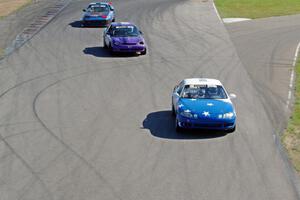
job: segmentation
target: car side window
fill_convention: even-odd
[[[177,91],[176,91],[178,95],[180,95],[184,87],[184,85],[182,84],[180,84],[177,89]]]
[[[112,35],[113,31],[113,27],[111,25],[108,29],[107,33],[110,35]]]

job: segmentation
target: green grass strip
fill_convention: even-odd
[[[295,102],[292,115],[289,120],[287,130],[286,128],[285,132],[282,137],[282,141],[295,168],[299,175],[300,173],[300,63],[298,60],[295,70],[296,74],[295,89]]]
[[[278,16],[296,14],[300,14],[300,0],[215,0],[215,3],[220,14],[222,18],[232,18],[237,17],[254,19],[255,18],[261,18],[274,16]]]

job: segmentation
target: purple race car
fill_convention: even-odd
[[[112,53],[121,52],[134,53],[138,53],[142,55],[145,55],[147,51],[147,47],[141,31],[133,24],[128,22],[113,22],[109,27],[105,29],[103,36],[103,38],[104,48],[108,48]]]

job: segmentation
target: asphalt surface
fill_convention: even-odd
[[[6,48],[10,48],[14,40],[17,36],[20,33],[33,22],[36,18],[41,16],[47,12],[51,6],[55,5],[55,3],[62,1],[60,0],[33,0],[31,4],[23,8],[0,20],[0,48],[7,52]],[[1,54],[0,57],[2,56]]]
[[[286,126],[286,118],[289,117],[292,106],[291,101],[288,106],[289,86],[291,79],[292,67],[297,46],[300,42],[300,15],[294,15],[292,16],[274,17],[270,18],[253,20],[239,23],[227,24],[226,27],[235,46],[239,56],[249,75],[253,81],[257,91],[260,93],[259,97],[263,103],[266,110],[276,132],[281,132]]]
[[[277,129],[266,105],[252,75],[240,59],[225,27],[219,20],[210,1],[188,0],[129,0],[127,1],[114,1],[118,20],[134,22],[140,26],[148,43],[149,53],[145,56],[123,56],[111,57],[102,47],[102,30],[95,28],[81,28],[78,23],[81,16],[81,10],[89,1],[74,1],[45,28],[29,42],[1,62],[0,85],[0,131],[1,135],[0,152],[0,200],[23,199],[34,200],[51,199],[70,200],[95,199],[108,200],[117,199],[144,200],[205,199],[212,200],[223,199],[238,200],[255,199],[290,200],[299,198],[293,176],[274,139]],[[171,92],[175,84],[186,77],[208,77],[220,79],[229,91],[235,93],[238,97],[235,102],[238,116],[238,124],[236,132],[226,135],[200,131],[177,134],[174,127],[174,120],[171,116],[170,108]]]

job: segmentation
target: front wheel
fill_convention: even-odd
[[[183,129],[179,126],[179,123],[176,117],[175,124],[175,128],[176,132],[180,133]]]
[[[147,51],[146,47],[145,50],[141,52],[141,55],[146,55]]]
[[[232,133],[236,130],[236,126],[235,125],[232,129],[226,130],[226,133]]]
[[[172,116],[176,116],[176,111],[175,113],[174,105],[172,105]]]
[[[106,44],[105,40],[103,40],[103,46],[106,50],[108,48]]]

